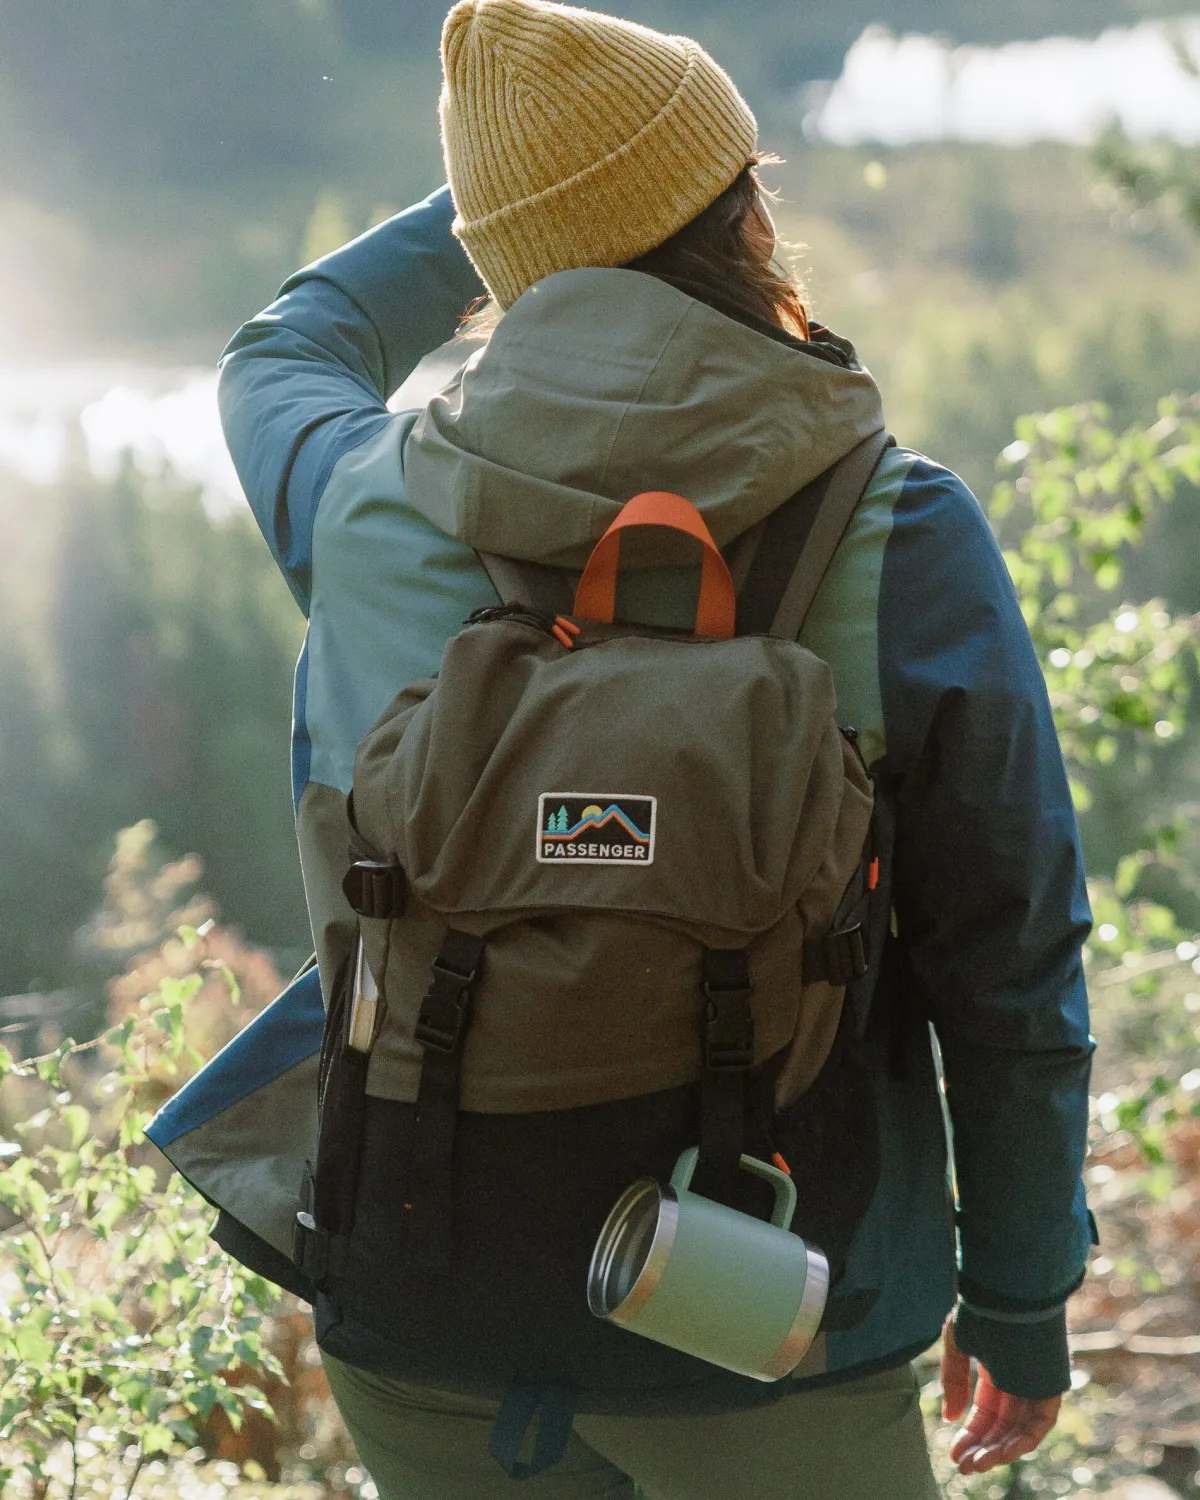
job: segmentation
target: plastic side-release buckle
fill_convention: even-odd
[[[458,1048],[468,1015],[471,987],[477,979],[484,945],[482,940],[451,929],[431,966],[431,982],[422,1003],[414,1034],[417,1041],[438,1051],[452,1053]]]
[[[751,1067],[754,1061],[754,1022],[749,1002],[754,989],[749,976],[748,958],[743,950],[705,950],[702,988],[706,1001],[704,1032],[704,1060],[706,1069],[713,1071],[739,1071]]]
[[[404,872],[398,861],[393,858],[387,861],[360,860],[353,863],[343,880],[342,889],[350,905],[360,916],[376,919],[389,919],[402,916],[405,908],[406,880]]]

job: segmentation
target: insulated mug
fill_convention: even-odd
[[[589,1310],[630,1330],[734,1372],[766,1382],[780,1379],[794,1369],[816,1336],[830,1281],[826,1256],[789,1231],[797,1196],[789,1175],[747,1154],[740,1158],[740,1168],[767,1180],[775,1190],[775,1206],[769,1223],[689,1191],[699,1149],[691,1146],[680,1155],[667,1188],[652,1178],[639,1179],[618,1199],[597,1240],[588,1274]]]

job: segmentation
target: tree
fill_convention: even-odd
[[[246,516],[216,522],[205,513],[198,494],[167,475],[151,481],[128,466],[109,483],[76,471],[48,491],[33,492],[6,476],[0,488],[0,518],[9,546],[0,566],[0,615],[0,766],[9,795],[0,804],[0,891],[7,895],[0,947],[0,995],[95,979],[72,937],[91,912],[116,830],[151,816],[170,850],[202,858],[208,891],[260,942],[307,953],[307,924],[298,874],[286,765],[291,676],[303,624],[263,544]]]

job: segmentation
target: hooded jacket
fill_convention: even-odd
[[[400,688],[436,672],[444,644],[471,611],[497,599],[473,549],[577,568],[624,502],[643,489],[669,489],[690,498],[724,548],[884,423],[877,388],[848,345],[822,333],[809,347],[738,321],[680,288],[632,270],[579,270],[555,274],[529,288],[440,394],[419,411],[389,411],[387,401],[424,356],[445,343],[482,286],[450,231],[453,208],[446,189],[291,277],[276,301],[235,335],[223,359],[219,398],[229,446],[258,523],[309,625],[296,676],[291,769],[305,876],[344,854],[344,806],[358,741]],[[898,1363],[933,1342],[957,1296],[959,1341],[1014,1395],[1051,1396],[1068,1383],[1064,1302],[1082,1277],[1091,1233],[1082,1187],[1090,1045],[1080,952],[1089,921],[1075,821],[1043,680],[1005,566],[977,502],[956,476],[902,446],[886,451],[823,584],[800,640],[832,666],[840,722],[856,726],[864,755],[895,811],[894,920],[867,1032],[882,1118],[883,1164],[878,1190],[851,1249],[844,1292],[880,1291],[861,1326],[820,1339],[800,1377],[836,1379]],[[157,1116],[149,1136],[222,1211],[223,1243],[284,1283],[300,1168],[316,1137],[315,1072],[322,1020],[318,971],[307,971]],[[623,577],[620,613],[651,624],[687,624],[688,590],[677,569],[649,568]],[[318,878],[305,879],[326,988],[330,958],[347,940],[354,914]],[[375,1077],[371,1090],[393,1097],[388,1079]]]

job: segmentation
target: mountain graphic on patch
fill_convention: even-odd
[[[624,794],[547,792],[539,795],[536,852],[538,862],[556,864],[593,864],[648,865],[653,862],[657,798]]]

